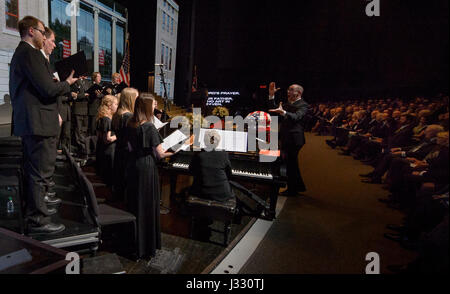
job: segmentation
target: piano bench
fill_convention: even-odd
[[[206,218],[212,220],[219,221],[224,223],[224,240],[223,245],[226,246],[229,244],[229,241],[232,223],[237,212],[237,205],[236,198],[231,198],[225,202],[221,202],[197,197],[196,196],[188,195],[185,203],[186,207],[186,211],[191,217],[191,237],[192,237],[195,221],[198,218]]]

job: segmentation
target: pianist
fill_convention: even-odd
[[[194,178],[194,181],[189,193],[194,196],[201,198],[224,202],[234,197],[229,182],[232,173],[231,164],[227,152],[223,151],[217,151],[216,149],[220,142],[221,138],[217,131],[211,130],[205,134],[204,142],[206,146],[201,152],[195,152],[189,167],[189,169]]]

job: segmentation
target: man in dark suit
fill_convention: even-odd
[[[61,130],[57,137],[57,146],[66,146],[70,151],[70,129],[71,131],[70,122],[70,116],[69,94],[57,96],[57,102],[58,110],[61,126]],[[43,55],[46,60],[46,65],[50,75],[52,76],[54,80],[59,82],[59,77],[50,63],[50,57],[52,53],[56,46],[55,41],[55,35],[54,31],[47,27],[45,29],[45,40],[43,48],[41,51]]]
[[[300,85],[295,84],[290,86],[287,92],[288,102],[285,106],[280,102],[278,108],[275,99],[275,93],[280,89],[276,89],[275,84],[272,82],[269,87],[269,104],[271,104],[274,109],[270,109],[269,111],[280,115],[282,119],[280,130],[280,136],[282,157],[287,166],[288,189],[280,194],[284,196],[295,196],[299,192],[307,191],[301,175],[299,167],[298,156],[299,152],[305,143],[304,128],[304,119],[310,106],[302,99],[303,89]]]
[[[391,163],[394,158],[414,158],[418,160],[422,160],[435,148],[436,144],[436,137],[438,133],[443,131],[442,127],[438,125],[429,125],[425,131],[425,137],[423,141],[416,145],[409,147],[399,147],[390,149],[390,152],[385,154],[382,158],[378,163],[375,169],[371,172],[367,174],[361,174],[362,177],[367,177],[368,179],[362,182],[369,183],[380,184],[382,176],[389,170]],[[408,162],[407,160],[404,161]]]
[[[11,61],[10,72],[10,91],[12,104],[14,112],[13,120],[14,124],[14,135],[22,137],[24,158],[25,191],[27,195],[26,208],[26,215],[29,233],[55,233],[64,230],[64,225],[51,223],[50,216],[55,213],[57,209],[50,209],[46,206],[50,198],[46,195],[48,188],[48,180],[53,175],[56,158],[56,137],[60,129],[56,101],[57,97],[70,91],[70,85],[76,81],[72,73],[65,82],[55,82],[46,65],[46,60],[39,50],[43,48],[43,43],[45,39],[45,27],[43,22],[31,16],[26,16],[19,23],[19,30],[22,40],[18,46]]]

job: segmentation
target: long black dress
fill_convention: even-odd
[[[113,172],[114,158],[115,148],[116,142],[109,143],[105,141],[106,134],[111,131],[111,136],[115,135],[111,127],[111,119],[107,117],[104,117],[97,121],[97,132],[98,140],[96,148],[96,169],[97,175],[101,176],[102,178],[108,186],[111,186],[113,181]]]
[[[134,213],[137,219],[138,231],[138,258],[148,258],[156,255],[156,249],[161,249],[160,209],[160,191],[158,170],[156,164],[157,160],[155,156],[153,148],[164,142],[153,124],[148,122],[140,126],[136,129],[128,127],[126,129],[126,136],[132,148],[127,166],[127,192],[128,206],[131,212]]]
[[[128,122],[133,115],[132,113],[128,112],[123,114],[119,117],[117,122],[113,120],[113,126],[112,128],[117,137],[115,152],[114,157],[114,167],[113,174],[114,182],[113,180],[114,196],[114,200],[124,200],[126,187],[125,182],[126,169],[128,158],[128,143],[125,132]]]

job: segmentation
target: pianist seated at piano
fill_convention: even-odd
[[[218,151],[215,149],[219,146],[221,138],[218,132],[213,129],[205,134],[204,142],[206,147],[200,152],[195,152],[190,164],[189,169],[194,178],[194,182],[189,191],[190,195],[206,199],[222,202],[224,202],[234,197],[232,190],[229,183],[232,173],[231,163],[227,152],[223,151]]]

